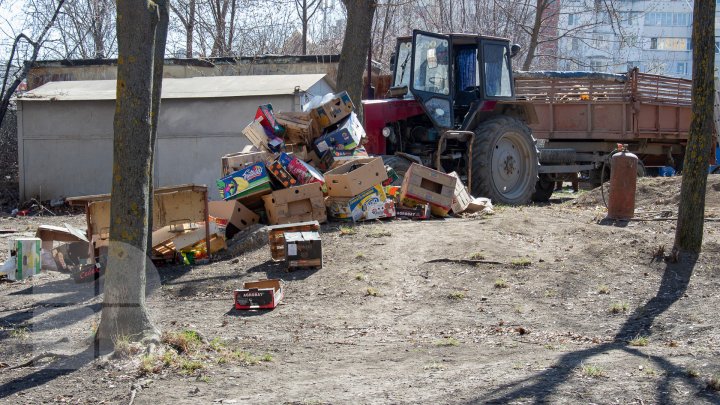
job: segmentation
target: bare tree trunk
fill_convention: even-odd
[[[680,201],[674,246],[675,250],[696,253],[700,253],[702,245],[706,189],[709,159],[711,151],[713,131],[714,81],[714,21],[716,4],[714,0],[695,0],[693,18],[693,49],[692,118],[684,161]]]
[[[189,13],[187,22],[186,27],[186,58],[193,58],[193,38],[195,22],[196,4],[195,0],[189,0]]]
[[[526,57],[523,66],[523,70],[529,70],[533,61],[538,44],[543,17],[543,13],[546,8],[548,0],[536,0],[536,8],[535,17],[529,41]]]
[[[234,28],[236,9],[236,0],[232,0],[230,18],[229,31],[226,50],[226,55],[233,55],[232,49],[234,36]]]
[[[378,3],[374,0],[342,0],[347,10],[347,24],[338,68],[337,85],[339,90],[346,90],[357,108],[358,115],[362,115],[361,102],[363,83],[363,72],[370,45],[373,17]]]
[[[302,55],[307,55],[307,35],[308,28],[307,5],[307,0],[303,0],[302,5]]]
[[[165,0],[160,0],[159,4],[150,0],[117,0],[118,69],[116,109],[114,122],[113,177],[112,183],[110,241],[106,273],[102,315],[96,338],[103,349],[111,348],[118,337],[127,337],[133,340],[158,339],[159,331],[150,319],[145,300],[147,250],[150,230],[152,195],[153,128],[154,118],[153,94],[160,89],[153,84],[156,75],[154,59],[164,45],[158,43],[167,36],[160,16],[167,13]]]

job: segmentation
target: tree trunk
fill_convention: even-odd
[[[338,90],[346,90],[355,104],[358,115],[362,116],[361,101],[363,85],[363,72],[369,48],[374,14],[377,4],[375,0],[343,0],[347,13],[347,23],[338,67],[337,82]]]
[[[302,55],[307,55],[307,32],[308,28],[307,7],[307,0],[303,0],[302,23]]]
[[[546,9],[546,4],[547,0],[536,0],[536,8],[535,17],[529,41],[526,57],[522,69],[526,71],[530,69],[538,45],[544,10]]]
[[[712,144],[713,129],[714,85],[714,21],[716,4],[714,0],[695,0],[693,18],[693,33],[692,118],[684,161],[680,200],[674,247],[677,250],[682,252],[699,253],[702,246],[706,188],[709,160]]]
[[[195,0],[189,0],[189,13],[186,28],[186,58],[193,58],[193,40],[195,21],[195,15],[196,9]]]
[[[150,319],[145,301],[147,249],[150,232],[151,193],[154,119],[153,92],[160,89],[152,84],[156,75],[154,59],[158,51],[156,47],[165,47],[159,43],[166,35],[159,20],[166,0],[159,0],[160,6],[151,0],[117,0],[117,13],[118,62],[116,108],[114,123],[113,176],[111,195],[111,211],[110,242],[105,276],[103,310],[96,338],[104,351],[113,347],[113,342],[121,336],[140,341],[144,338],[157,339],[159,332]]]

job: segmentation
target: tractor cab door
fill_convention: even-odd
[[[486,100],[507,100],[514,99],[515,94],[512,76],[510,49],[510,43],[506,41],[491,39],[480,39],[478,45],[480,49],[478,53],[478,60],[482,77],[482,98]]]
[[[436,127],[444,129],[451,129],[454,125],[452,100],[453,94],[451,82],[452,60],[450,40],[448,36],[416,30],[413,33],[411,63],[410,90],[414,96],[420,103]]]

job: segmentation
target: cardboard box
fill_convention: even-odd
[[[285,259],[285,232],[310,232],[312,231],[319,232],[320,228],[320,225],[318,221],[309,221],[305,222],[277,225],[268,227],[268,236],[271,255],[273,261],[281,261]]]
[[[320,170],[325,171],[327,168],[325,164],[320,158],[314,150],[310,150],[307,154],[305,161],[310,165]]]
[[[401,202],[400,201],[400,197],[401,187],[399,186],[386,186],[384,187],[387,198],[392,199],[397,203]]]
[[[241,131],[255,147],[262,151],[266,151],[270,152],[279,150],[283,144],[283,140],[273,134],[270,130],[265,128],[261,123],[264,119],[258,118],[250,123]]]
[[[256,213],[248,208],[243,204],[235,200],[234,204],[233,211],[226,229],[225,235],[227,238],[231,238],[240,231],[252,225],[260,223],[260,216]]]
[[[285,137],[286,143],[308,144],[312,144],[315,138],[321,135],[322,130],[316,121],[309,112],[277,112],[275,115],[277,122],[285,127]]]
[[[328,169],[333,169],[347,162],[370,157],[364,147],[361,146],[353,150],[339,150],[331,149],[325,153],[322,159]]]
[[[472,199],[467,189],[461,180],[456,172],[451,172],[450,175],[456,178],[456,185],[454,190],[454,194],[452,203],[451,208],[454,213],[457,214],[464,212],[468,207]]]
[[[363,137],[365,137],[365,132],[356,115],[352,112],[350,116],[340,123],[336,129],[330,130],[324,135],[315,140],[314,145],[320,156],[322,156],[328,151],[332,149],[343,150],[351,150],[357,148],[360,144]]]
[[[264,279],[259,281],[245,282],[242,289],[235,290],[234,294],[235,308],[239,310],[258,309],[271,309],[275,308],[284,296],[281,279]]]
[[[221,197],[225,200],[241,200],[253,196],[257,196],[266,194],[272,191],[270,183],[270,179],[263,163],[254,163],[228,175],[218,180],[217,185]]]
[[[323,175],[317,169],[295,157],[289,155],[285,153],[281,153],[278,160],[287,171],[301,184],[319,183],[324,193],[325,188],[325,180]]]
[[[16,264],[15,271],[7,274],[8,279],[13,280],[21,280],[39,274],[41,270],[41,246],[42,242],[40,238],[15,238],[11,239],[10,250],[10,256],[16,258]]]
[[[272,159],[272,154],[266,151],[254,152],[238,152],[225,155],[221,158],[222,176],[226,176],[243,168],[254,163],[262,162],[263,163]]]
[[[393,168],[389,166],[385,166],[388,178],[381,184],[384,186],[391,186],[395,181],[399,179],[399,175],[397,173]]]
[[[413,163],[407,171],[403,181],[400,198],[402,204],[412,207],[412,205],[406,204],[406,199],[430,203],[433,214],[446,217],[451,208],[457,179],[449,175],[421,165]]]
[[[430,204],[424,203],[419,203],[414,207],[408,207],[400,205],[396,205],[395,209],[397,218],[406,219],[416,219],[420,220],[425,219],[430,219],[431,215],[431,208]]]
[[[312,183],[286,189],[274,191],[269,195],[265,195],[262,197],[268,218],[268,222],[272,225],[295,223],[316,220],[321,223],[326,222],[327,216],[323,198],[324,198],[320,183]]]
[[[282,137],[284,132],[284,128],[279,125],[276,120],[271,104],[266,104],[264,105],[260,105],[256,111],[255,120],[260,122],[259,123],[266,129],[265,133],[274,137]]]
[[[395,217],[395,203],[391,200],[387,199],[384,189],[381,185],[377,184],[354,197],[328,197],[325,202],[329,213],[332,218],[340,220],[348,220],[359,221]]]
[[[346,163],[325,173],[325,180],[327,187],[327,192],[328,196],[339,197],[353,197],[358,195],[372,187],[380,184],[387,179],[387,174],[381,157],[375,158],[358,159]],[[385,199],[383,190],[383,200]]]
[[[287,188],[292,187],[298,185],[298,181],[288,173],[280,162],[276,160],[276,161],[266,165],[267,169],[270,174],[273,181],[277,186],[277,188]]]
[[[323,261],[322,256],[322,243],[318,232],[285,232],[285,244],[286,262],[288,271],[301,268],[322,268]]]
[[[350,97],[347,92],[343,91],[343,92],[336,94],[333,99],[309,111],[313,119],[317,121],[318,125],[322,128],[326,128],[338,122],[349,115],[354,110],[354,106]]]
[[[301,160],[306,161],[308,158],[308,150],[306,144],[285,144],[285,152]]]
[[[172,240],[175,250],[179,251],[191,247],[201,241],[205,241],[205,224],[203,223],[197,229],[177,234]],[[210,235],[218,233],[217,224],[213,222],[208,222],[209,230]]]

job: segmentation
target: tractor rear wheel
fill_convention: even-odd
[[[539,164],[536,143],[528,127],[517,118],[506,116],[498,116],[485,121],[476,128],[473,147],[472,166],[472,195],[478,197],[489,197],[493,203],[513,205],[520,205],[529,203],[533,194],[536,190]]]
[[[556,182],[549,179],[547,175],[541,174],[537,182],[535,187],[535,191],[532,195],[531,198],[533,202],[548,202],[552,195],[555,189]]]

